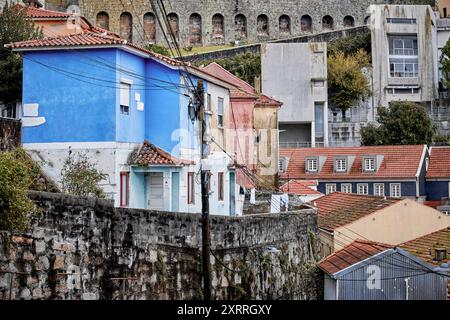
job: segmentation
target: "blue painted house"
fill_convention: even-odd
[[[414,146],[396,146],[360,147],[314,148],[280,149],[280,167],[281,173],[280,178],[285,181],[296,180],[318,180],[319,184],[317,190],[322,193],[329,194],[334,192],[353,193],[365,195],[396,197],[404,197],[426,200],[426,174],[429,155],[427,145],[418,145]]]
[[[428,169],[426,177],[427,199],[429,201],[436,202],[437,205],[444,204],[450,199],[450,147],[430,147],[430,157]]]
[[[85,33],[11,44],[10,48],[23,54],[23,107],[22,114],[24,146],[34,158],[40,162],[45,172],[56,181],[60,181],[60,171],[69,153],[86,153],[108,177],[102,184],[105,192],[113,198],[117,206],[197,213],[201,211],[200,188],[198,174],[200,167],[199,122],[191,118],[189,106],[198,80],[203,79],[208,111],[208,127],[211,137],[223,145],[211,146],[209,156],[202,164],[210,170],[210,205],[212,214],[235,215],[236,188],[233,162],[223,150],[226,142],[223,125],[228,123],[229,95],[229,85],[195,67],[187,67],[177,61],[146,50],[109,33],[83,32]]]

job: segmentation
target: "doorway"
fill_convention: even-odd
[[[164,210],[164,182],[163,173],[149,173],[147,181],[147,208],[153,210]]]

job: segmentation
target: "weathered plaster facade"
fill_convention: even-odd
[[[61,195],[32,193],[31,197],[43,210],[42,215],[33,219],[31,233],[12,236],[9,246],[3,241],[10,235],[4,234],[0,237],[0,269],[6,273],[0,273],[0,300],[17,299],[100,300],[149,300],[168,299],[185,300],[202,298],[201,257],[201,215],[122,209],[115,209],[110,201],[79,198]],[[212,299],[228,299],[300,299],[304,300],[321,299],[321,282],[314,266],[318,242],[317,216],[314,210],[304,210],[280,215],[259,215],[240,218],[211,217],[212,253]],[[277,248],[276,252],[268,248]]]
[[[435,14],[430,6],[400,6],[392,5],[386,6],[374,5],[369,8],[368,13],[371,17],[370,24],[372,35],[373,79],[373,92],[375,99],[375,106],[386,106],[392,101],[411,101],[423,103],[429,108],[437,97],[438,93],[437,32]]]
[[[280,110],[279,116],[280,130],[280,139],[281,147],[295,147],[328,146],[328,106],[327,63],[327,43],[299,43],[273,44],[262,45],[262,88],[264,92],[276,99],[283,102],[283,106]]]
[[[371,4],[393,2],[376,0],[348,0],[344,2],[340,0],[315,1],[295,1],[291,0],[271,1],[240,0],[236,1],[203,0],[203,1],[168,0],[164,1],[169,15],[172,28],[175,32],[182,46],[225,44],[237,41],[249,43],[277,39],[358,25],[364,25],[367,17],[366,8]],[[134,41],[141,42],[145,37],[144,31],[149,27],[144,25],[144,15],[152,11],[149,1],[144,0],[122,1],[98,0],[81,0],[77,1],[61,0],[46,0],[46,8],[64,10],[70,5],[76,4],[80,6],[82,12],[93,24],[97,21],[104,23],[105,19],[103,14],[107,12],[110,30],[118,32],[122,31],[128,36],[131,32]],[[155,37],[147,38],[147,41],[155,41],[160,44],[166,44],[160,27],[156,25],[156,32]]]

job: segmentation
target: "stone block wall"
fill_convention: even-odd
[[[42,214],[33,218],[31,231],[26,234],[16,234],[2,233],[0,239],[0,299],[200,299],[202,295],[201,256],[201,223],[199,215],[123,209],[115,209],[110,201],[73,197],[59,194],[29,193],[31,197],[42,210]],[[242,218],[212,217],[211,222],[212,246],[212,279],[214,299],[284,299],[320,299],[322,286],[314,262],[317,250],[317,216],[313,210],[303,210],[280,215],[257,215]]]
[[[385,1],[381,0],[329,0],[299,1],[289,0],[267,1],[240,0],[232,1],[208,0],[199,1],[185,0],[165,0],[164,2],[172,27],[176,32],[180,46],[226,44],[238,40],[242,43],[252,43],[320,32],[328,30],[335,30],[347,27],[364,25],[367,18],[367,8],[372,4],[395,3],[419,3],[428,1],[406,0]],[[133,42],[149,41],[149,33],[153,34],[154,28],[148,28],[148,23],[156,27],[156,35],[150,37],[152,41],[161,44],[166,44],[161,30],[154,18],[145,14],[152,14],[151,1],[144,0],[122,1],[100,0],[46,0],[46,8],[64,10],[70,5],[79,5],[82,14],[86,16],[92,23],[100,22],[116,32],[122,31],[128,35],[131,29]],[[106,22],[104,12],[108,17]]]

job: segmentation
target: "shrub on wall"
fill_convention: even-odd
[[[28,215],[39,212],[39,210],[31,200],[27,197],[27,192],[35,177],[35,168],[30,165],[29,160],[23,150],[18,149],[13,151],[0,153],[0,230],[14,231],[18,231],[22,232],[27,230],[29,226]]]
[[[77,154],[76,156],[71,152],[70,152],[64,163],[64,165],[61,171],[63,192],[74,195],[81,196],[91,196],[101,198],[105,198],[106,196],[99,183],[108,176],[97,170],[96,165],[89,160],[87,154],[83,153]]]

